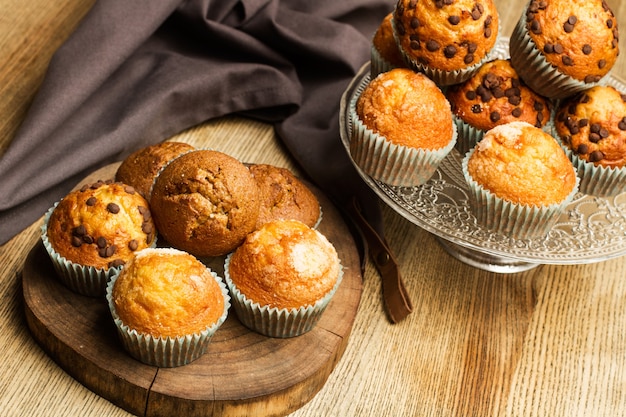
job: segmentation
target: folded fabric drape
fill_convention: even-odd
[[[358,176],[339,140],[339,98],[354,74],[369,58],[371,37],[384,16],[393,8],[392,0],[189,0],[131,1],[101,0],[96,3],[75,32],[53,57],[43,83],[23,123],[0,163],[0,245],[39,217],[88,173],[99,167],[122,159],[138,148],[159,142],[179,132],[209,119],[229,114],[243,115],[274,124],[277,135],[310,178],[343,209],[356,197],[364,217],[384,241],[382,222],[377,198]]]

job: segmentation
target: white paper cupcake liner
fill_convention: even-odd
[[[52,262],[52,264],[57,276],[64,285],[71,290],[79,294],[91,297],[101,297],[105,295],[106,287],[107,283],[112,276],[120,271],[123,266],[107,268],[96,268],[92,266],[86,266],[71,261],[62,256],[55,251],[48,239],[47,232],[47,227],[49,219],[53,211],[57,207],[58,201],[47,211],[44,217],[44,222],[41,228],[41,240]],[[156,247],[157,241],[156,236],[150,247]]]
[[[626,168],[597,166],[590,162],[583,160],[566,145],[560,143],[574,167],[580,180],[579,191],[585,194],[600,197],[612,197],[626,191]]]
[[[510,38],[509,48],[511,59],[511,63],[518,74],[530,88],[539,94],[549,98],[556,99],[564,98],[589,88],[599,83],[586,83],[576,79],[561,72],[547,61],[542,53],[537,47],[528,33],[526,25],[526,14],[524,11],[521,16],[516,25]]]
[[[312,305],[291,309],[263,306],[251,300],[238,290],[229,275],[229,267],[232,253],[226,257],[224,265],[224,277],[232,298],[232,304],[239,319],[244,326],[256,332],[269,337],[280,338],[287,338],[300,336],[314,328],[339,287],[343,277],[343,268],[341,264],[337,281],[331,290],[322,298]]]
[[[370,76],[373,80],[378,74],[389,71],[397,67],[383,57],[377,49],[372,45],[371,47],[370,72]]]
[[[471,210],[479,224],[492,231],[516,239],[529,239],[543,237],[547,234],[572,200],[578,191],[579,179],[576,179],[576,184],[568,195],[562,202],[541,207],[518,204],[500,198],[474,181],[468,171],[468,162],[475,149],[475,147],[466,154],[462,161],[462,171],[469,188],[469,201]]]
[[[110,278],[106,290],[106,298],[110,312],[117,329],[118,334],[125,350],[133,357],[143,363],[154,366],[168,368],[183,366],[190,363],[204,355],[208,349],[211,338],[224,322],[227,317],[230,306],[230,298],[226,286],[220,277],[213,270],[211,273],[218,283],[224,297],[224,310],[218,321],[201,332],[177,337],[158,337],[138,332],[122,322],[116,311],[112,296],[113,286],[119,275],[119,271]]]
[[[356,102],[369,82],[369,78],[365,76],[350,101],[350,117],[351,129],[350,152],[356,164],[367,174],[373,178],[390,185],[399,186],[418,186],[427,182],[435,172],[439,165],[454,147],[457,139],[457,132],[455,124],[452,124],[454,134],[446,146],[437,150],[419,149],[397,145],[390,142],[383,136],[376,133],[366,127],[359,119],[356,113]]]

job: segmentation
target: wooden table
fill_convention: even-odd
[[[626,257],[600,263],[568,266],[542,266],[522,273],[501,275],[470,267],[449,256],[433,236],[387,208],[383,209],[390,244],[397,257],[415,310],[405,321],[395,325],[389,324],[382,308],[380,279],[371,261],[367,262],[361,303],[347,349],[322,390],[293,416],[616,416],[626,413]],[[56,365],[33,340],[24,321],[20,273],[25,258],[38,238],[38,222],[0,248],[0,414],[4,416],[125,416],[129,414],[85,388]],[[28,1],[4,0],[0,28],[0,155],[6,150],[44,74],[50,56],[67,37],[92,4],[93,0]],[[203,147],[210,136],[212,146],[244,161],[275,164],[298,170],[268,125],[227,116],[177,135],[175,139]],[[496,0],[506,37],[523,9],[522,0]],[[608,0],[622,27],[626,29],[626,1]],[[622,54],[613,72],[626,79],[625,35],[620,41]],[[236,134],[238,141],[228,140]]]

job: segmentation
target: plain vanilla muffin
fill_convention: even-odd
[[[148,200],[154,179],[158,173],[168,162],[184,153],[191,151],[195,149],[192,145],[180,142],[163,142],[158,144],[153,145],[142,148],[136,151],[123,160],[116,172],[115,177],[116,181],[122,182],[132,186],[143,196]]]
[[[555,115],[554,127],[569,155],[581,178],[581,191],[590,194],[602,196],[614,195],[626,189],[626,95],[611,86],[595,86],[560,102]]]
[[[619,51],[619,33],[615,16],[605,0],[531,0],[519,21],[510,39],[510,49],[512,64],[529,86],[542,95],[552,98],[563,98],[589,87],[603,78],[615,64]]]
[[[105,284],[112,270],[125,264],[137,251],[156,244],[156,230],[147,201],[129,185],[108,181],[99,181],[85,186],[68,194],[48,212],[42,233],[42,239],[59,275],[70,288],[82,294],[95,296],[104,294]]]
[[[249,168],[259,188],[260,204],[256,228],[271,220],[286,219],[298,220],[310,227],[315,227],[320,219],[321,213],[319,201],[313,192],[288,169],[265,164],[253,164]]]
[[[428,180],[440,162],[454,146],[456,139],[456,128],[452,119],[450,104],[438,86],[425,75],[406,68],[397,68],[382,73],[370,81],[366,78],[350,102],[352,125],[350,151],[356,163],[370,176],[388,184],[409,186],[420,185]]]
[[[197,150],[180,156],[167,165],[158,176],[153,187],[150,203],[155,222],[161,236],[173,246],[186,251],[196,256],[205,257],[221,256],[235,249],[256,226],[260,204],[259,191],[256,182],[247,167],[236,159],[219,151]]]
[[[266,223],[248,236],[241,246],[228,256],[225,263],[225,278],[233,297],[233,304],[241,321],[254,330],[270,336],[281,337],[295,336],[311,329],[317,321],[339,285],[342,275],[342,269],[336,250],[323,234],[296,220],[276,220]]]
[[[458,131],[457,148],[464,154],[480,140],[484,132],[498,125],[516,121],[524,121],[542,129],[550,121],[551,113],[551,105],[548,99],[534,92],[520,79],[508,59],[497,59],[484,64],[470,79],[463,83],[452,86],[446,90],[446,95],[454,113]]]
[[[545,234],[561,212],[573,197],[578,187],[578,179],[571,163],[560,146],[554,138],[540,129],[525,122],[511,122],[494,128],[486,132],[483,138],[463,159],[463,171],[470,188],[472,208],[479,221],[489,228],[521,238]]]
[[[392,20],[393,13],[389,13],[382,21],[376,31],[372,39],[371,52],[371,74],[372,78],[381,73],[397,67],[407,67],[393,35]]]
[[[442,0],[432,1],[398,0],[393,15],[393,26],[396,39],[406,62],[414,69],[425,72],[439,85],[451,85],[464,81],[481,62],[494,47],[498,36],[499,18],[495,3],[491,0],[460,0],[450,1]]]
[[[118,328],[118,332],[129,352],[138,359],[150,364],[160,366],[178,366],[189,362],[205,352],[209,339],[226,318],[229,305],[229,297],[224,284],[218,276],[193,256],[183,251],[169,248],[144,249],[135,255],[119,273],[113,277],[107,289],[107,294],[110,310]]]

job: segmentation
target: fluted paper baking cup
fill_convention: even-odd
[[[53,267],[59,280],[69,289],[79,294],[92,297],[99,297],[104,296],[107,283],[112,275],[120,271],[122,266],[107,268],[96,268],[92,266],[86,266],[70,261],[56,252],[49,241],[47,234],[47,227],[50,216],[59,203],[57,202],[47,211],[44,217],[44,222],[41,228],[41,240],[52,262]],[[155,238],[152,245],[155,246],[157,238]]]
[[[232,298],[232,304],[237,315],[242,324],[253,331],[269,337],[280,338],[297,337],[313,329],[321,317],[340,285],[343,277],[343,268],[341,264],[337,281],[331,290],[322,298],[317,300],[314,304],[291,309],[264,306],[251,300],[241,293],[230,277],[229,272],[231,253],[226,257],[224,265],[224,277]]]
[[[377,49],[372,45],[371,47],[370,72],[370,76],[373,80],[378,74],[389,71],[397,67],[383,57]]]
[[[539,94],[549,98],[556,99],[564,98],[589,88],[599,83],[586,83],[576,79],[561,72],[555,67],[548,62],[542,52],[537,47],[528,33],[526,25],[526,13],[523,12],[510,38],[509,48],[511,63],[518,74],[530,88]]]
[[[524,239],[541,238],[547,234],[570,203],[578,191],[579,179],[576,179],[576,183],[572,190],[562,202],[545,206],[524,205],[511,202],[498,197],[472,179],[468,171],[468,162],[475,149],[475,147],[466,154],[462,161],[462,171],[469,188],[469,197],[470,209],[475,216],[479,224],[492,231],[516,239]]]
[[[143,363],[154,366],[171,368],[186,365],[196,360],[206,353],[211,339],[215,333],[226,320],[230,306],[230,298],[226,286],[220,277],[213,270],[211,273],[218,283],[224,297],[224,311],[218,320],[212,325],[200,332],[176,337],[159,337],[138,332],[122,322],[117,313],[112,295],[114,284],[119,275],[119,271],[109,279],[106,289],[106,298],[111,315],[116,326],[118,335],[126,351],[133,357]]]
[[[454,147],[457,139],[457,132],[455,124],[452,124],[453,134],[448,143],[445,147],[433,150],[412,148],[391,143],[385,137],[374,132],[365,126],[358,117],[356,113],[356,102],[370,79],[366,77],[356,91],[350,102],[350,116],[351,130],[350,153],[356,164],[368,175],[375,179],[390,185],[399,186],[418,186],[427,182],[435,172],[439,165]]]
[[[622,167],[611,167],[597,166],[592,163],[582,159],[567,146],[561,143],[561,145],[574,167],[580,180],[579,191],[585,194],[600,197],[612,197],[625,191],[626,189],[626,168]]]

